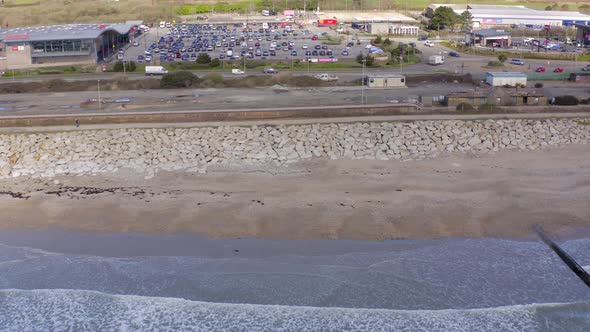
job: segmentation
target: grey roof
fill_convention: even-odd
[[[109,24],[77,24],[59,25],[15,28],[4,30],[0,30],[0,40],[7,42],[39,41],[50,40],[79,39],[96,39],[103,33],[109,31],[114,31],[120,34],[127,34],[132,27],[139,25],[141,21],[129,21],[125,23]]]
[[[459,14],[466,10],[468,5],[470,7],[469,11],[472,15],[477,22],[483,18],[527,19],[536,20],[546,19],[544,20],[559,20],[590,21],[590,15],[573,11],[549,11],[533,9],[523,6],[499,5],[457,4],[433,4],[428,7],[434,9],[443,6],[452,8],[455,12]]]
[[[528,76],[524,73],[520,72],[487,72],[487,75],[490,75],[496,77],[526,77]]]
[[[499,31],[495,29],[481,29],[483,30],[474,31],[474,34],[479,36],[486,37],[504,36],[508,36],[511,35],[511,32],[501,31]]]
[[[367,75],[367,77],[372,78],[405,78],[405,76],[404,75],[394,74],[370,74],[372,75]]]

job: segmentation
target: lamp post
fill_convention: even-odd
[[[97,80],[98,99],[98,103],[99,113],[101,110],[101,101],[100,84],[100,80]]]
[[[361,104],[365,104],[364,82],[365,81],[366,55],[364,55],[363,58],[362,76],[361,79]]]

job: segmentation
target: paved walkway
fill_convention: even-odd
[[[143,123],[109,124],[82,125],[76,129],[75,125],[68,126],[15,127],[0,128],[0,133],[31,132],[69,131],[82,130],[120,129],[127,128],[179,128],[202,127],[231,126],[274,125],[291,125],[321,123],[340,123],[363,122],[417,121],[434,120],[467,120],[506,119],[534,119],[557,118],[585,118],[590,119],[590,113],[571,113],[534,113],[526,114],[522,113],[508,114],[451,114],[429,115],[403,115],[381,116],[349,117],[293,119],[258,120],[213,122],[192,122],[170,123]]]

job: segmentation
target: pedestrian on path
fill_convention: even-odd
[[[75,121],[75,125],[77,129],[78,128],[80,124],[78,119],[76,117]]]

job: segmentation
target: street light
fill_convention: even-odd
[[[98,97],[98,103],[99,113],[101,110],[101,101],[100,84],[100,80],[101,79],[97,80]]]
[[[364,104],[365,104],[365,99],[364,86],[366,62],[366,55],[363,55],[363,65],[362,69],[361,86],[361,103]]]

